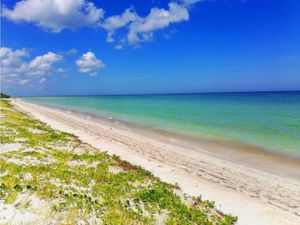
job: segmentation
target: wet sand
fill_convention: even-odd
[[[217,208],[226,213],[231,213],[239,217],[239,224],[300,224],[300,160],[292,157],[271,153],[263,149],[258,149],[252,146],[245,146],[237,143],[219,142],[212,140],[189,138],[179,135],[152,130],[116,121],[111,118],[101,118],[57,108],[34,104],[17,99],[12,101],[16,107],[38,119],[49,124],[54,128],[77,135],[81,140],[109,153],[118,155],[123,159],[147,169],[164,181],[178,184],[185,193],[192,195],[202,195],[204,199],[215,200]]]

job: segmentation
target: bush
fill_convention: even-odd
[[[1,92],[0,94],[0,98],[10,98],[10,96]]]

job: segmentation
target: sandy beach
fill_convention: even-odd
[[[225,213],[230,213],[239,217],[238,224],[249,225],[257,224],[261,225],[280,224],[293,225],[300,224],[300,165],[299,160],[286,158],[265,153],[259,154],[259,151],[250,150],[238,153],[234,150],[228,150],[228,154],[222,154],[222,149],[211,150],[212,146],[208,147],[183,142],[178,139],[158,134],[151,134],[140,129],[128,126],[109,119],[105,120],[67,110],[34,104],[17,99],[11,102],[20,110],[48,124],[55,129],[71,133],[77,136],[83,141],[102,151],[106,151],[110,154],[115,154],[133,164],[142,166],[164,181],[179,185],[183,192],[193,196],[202,195],[204,199],[209,199],[216,202],[216,207]]]

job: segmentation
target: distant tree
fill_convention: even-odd
[[[1,98],[10,98],[10,96],[6,94],[1,92],[0,97]]]

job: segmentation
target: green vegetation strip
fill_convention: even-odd
[[[161,181],[146,170],[128,163],[115,156],[111,156],[83,143],[74,135],[54,130],[44,123],[33,119],[18,111],[6,100],[1,100],[1,144],[2,148],[0,156],[0,202],[13,205],[17,208],[29,208],[31,204],[14,205],[18,195],[25,194],[32,196],[36,196],[40,199],[46,201],[50,208],[50,219],[53,224],[77,224],[80,222],[87,225],[92,218],[95,224],[189,224],[201,224],[205,225],[218,224],[222,225],[233,224],[238,219],[230,215],[225,215],[215,209],[212,201],[201,201],[201,197],[193,198],[184,195],[178,196],[179,188]]]

